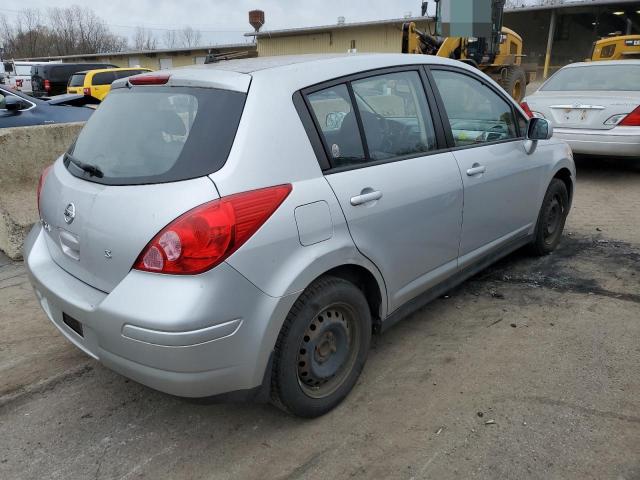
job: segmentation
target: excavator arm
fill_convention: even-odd
[[[463,39],[460,37],[447,37],[443,39],[436,37],[418,30],[414,22],[407,22],[403,24],[402,35],[402,53],[433,55],[448,58],[457,59],[461,59],[461,50]]]
[[[402,53],[436,55],[441,43],[437,38],[432,36],[417,29],[415,22],[407,22],[403,24],[402,31]]]

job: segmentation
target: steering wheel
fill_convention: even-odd
[[[492,133],[496,133],[503,134],[504,132],[504,127],[501,125],[495,125],[493,126],[487,130],[485,132],[483,136],[485,141],[490,141],[489,137]]]
[[[364,127],[371,150],[376,151],[386,151],[392,144],[388,122],[382,115],[372,112],[362,112],[361,115]]]

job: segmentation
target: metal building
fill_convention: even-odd
[[[603,37],[618,34],[640,34],[640,0],[613,0],[553,1],[547,0],[541,5],[527,6],[505,10],[504,25],[516,31],[522,36],[527,63],[537,63],[542,70],[545,77],[561,66],[590,58],[594,42]]]
[[[224,54],[230,54],[240,52],[246,52],[247,56],[255,56],[255,45],[250,43],[219,45],[208,47],[199,47],[118,52],[108,53],[69,55],[65,56],[32,58],[20,60],[43,61],[60,60],[66,63],[107,63],[114,64],[120,67],[131,67],[138,66],[154,70],[165,69],[204,63],[208,53],[212,51]]]
[[[312,53],[329,53],[354,51],[363,52],[376,52],[397,53],[401,52],[402,24],[408,21],[415,21],[420,29],[428,29],[431,25],[430,20],[424,17],[414,18],[401,18],[386,20],[352,23],[345,23],[343,17],[339,17],[337,24],[312,27],[246,33],[245,36],[256,36],[258,56],[267,56]]]
[[[613,33],[640,33],[640,0],[544,0],[540,4],[505,9],[504,25],[514,30],[523,37],[525,58],[522,62],[537,64],[540,70],[540,76],[546,76],[565,64],[583,60],[590,56],[593,43],[600,38]],[[433,29],[432,20],[425,17],[417,17],[354,23],[345,23],[340,17],[336,24],[323,26],[252,32],[244,35],[256,38],[258,56],[312,53],[332,53],[353,50],[360,52],[401,52],[402,23],[414,20],[422,30]]]

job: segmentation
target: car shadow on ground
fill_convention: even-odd
[[[640,157],[636,158],[626,157],[617,157],[606,158],[594,156],[582,155],[576,155],[574,158],[578,176],[585,175],[589,176],[607,174],[605,175],[628,174],[633,174],[640,175]]]

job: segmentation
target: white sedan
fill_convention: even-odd
[[[566,66],[558,71],[533,94],[524,99],[522,106],[529,115],[547,119],[554,125],[554,136],[568,142],[574,153],[583,154],[634,157],[640,158],[640,60],[623,60],[577,63]]]

